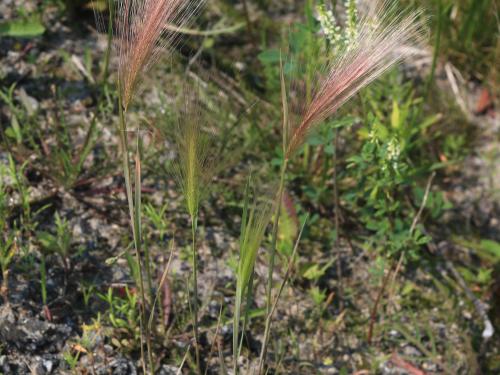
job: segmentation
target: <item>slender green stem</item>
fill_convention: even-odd
[[[239,372],[238,361],[242,348],[245,330],[248,322],[249,314],[249,307],[251,302],[252,296],[253,272],[251,273],[249,282],[247,287],[245,289],[241,284],[239,280],[236,291],[236,295],[235,310],[233,320],[233,371],[234,375],[238,375]],[[240,333],[241,309],[243,296],[246,291],[246,306],[244,315],[243,324],[241,328],[241,338]],[[237,276],[241,278],[241,273]]]
[[[237,272],[235,305],[233,323],[233,370],[235,375],[239,373],[238,363],[239,353],[240,355],[244,334],[245,324],[242,329],[242,337],[238,348],[239,329],[241,310],[241,304],[243,292],[242,281],[243,274],[242,270],[243,252],[245,241],[245,233],[249,224],[248,220],[249,200],[251,180],[252,177],[250,173],[245,189],[243,209],[240,228],[239,259]],[[253,271],[252,273],[251,280],[248,288],[247,305],[245,317],[245,322],[248,315],[248,311],[250,295],[251,293],[250,286],[253,281]]]
[[[272,237],[271,250],[269,260],[268,279],[267,292],[267,296],[266,303],[267,313],[269,313],[271,309],[273,278],[276,252],[279,221],[281,210],[284,189],[284,185],[286,172],[288,162],[285,158],[280,174],[280,180],[278,192],[276,199],[277,199],[276,211],[273,223],[272,232]]]
[[[308,219],[308,215],[303,223],[295,243],[293,251],[289,261],[285,275],[276,295],[275,299],[271,307],[271,309],[266,318],[266,325],[264,335],[264,339],[261,354],[259,361],[259,374],[263,374],[264,370],[265,358],[269,341],[269,339],[272,321],[272,317],[278,305],[281,296],[285,286],[288,281],[294,263],[296,258],[296,255],[301,238]]]
[[[137,139],[135,161],[135,196],[134,194],[135,202],[134,211],[135,215],[134,226],[135,226],[137,235],[136,240],[136,255],[139,268],[140,286],[142,305],[143,322],[146,339],[147,353],[149,362],[149,366],[151,374],[154,374],[154,366],[153,355],[151,345],[151,333],[147,324],[146,307],[148,300],[146,296],[145,287],[142,271],[141,262],[142,244],[143,240],[142,231],[142,201],[141,166],[141,149],[140,132],[138,128],[136,134]],[[149,254],[145,246],[145,258],[147,272],[150,271]],[[148,295],[151,293],[151,284],[150,287]]]
[[[148,293],[147,297],[150,304],[154,301],[153,285],[152,276],[151,263],[151,259],[149,250],[149,246],[147,244],[145,240],[144,242],[144,256],[145,260],[146,276],[146,281],[148,289]]]
[[[45,256],[42,252],[41,259],[41,265],[40,269],[41,277],[41,285],[42,303],[45,307],[47,305],[47,301],[46,276],[46,261]]]
[[[136,162],[136,166],[139,166],[137,174],[136,185],[136,213],[137,221],[140,228],[141,226],[141,217],[142,211],[141,198],[141,173],[140,168],[142,157],[143,148],[142,139],[141,140],[139,129],[137,129],[137,143]],[[149,304],[152,304],[154,299],[153,288],[152,274],[151,267],[151,260],[150,256],[149,247],[145,239],[142,238],[142,230],[140,231],[141,235],[140,236],[142,247],[144,250],[144,258],[146,273],[148,293],[146,295]]]
[[[239,345],[237,348],[236,356],[234,358],[234,374],[237,375],[239,371],[239,369],[237,365],[237,361],[241,353],[244,339],[245,337],[245,331],[249,321],[250,309],[252,298],[253,283],[254,277],[254,272],[252,271],[248,285],[246,288],[246,304],[244,312],[243,323],[241,329],[241,336],[239,339]],[[236,338],[238,338],[239,327],[241,311],[241,303],[239,303],[238,310],[238,318],[236,327],[237,331]],[[241,301],[244,292],[240,291],[239,301]],[[233,347],[235,343],[234,340],[233,343]],[[235,336],[233,335],[233,340]]]
[[[234,375],[238,375],[238,340],[239,324],[240,308],[241,310],[240,302],[241,288],[238,282],[236,293],[236,297],[235,310],[233,320],[233,371]]]
[[[285,158],[280,173],[280,180],[277,198],[277,202],[275,215],[273,223],[271,249],[269,259],[268,280],[266,302],[266,313],[267,317],[270,317],[272,309],[272,298],[273,278],[277,245],[278,229],[284,190],[286,172],[288,163],[288,159]],[[266,319],[266,323],[264,335],[264,343],[262,346],[260,357],[260,367],[262,367],[264,363],[267,351],[267,343],[270,332],[271,319]]]
[[[443,28],[443,21],[444,17],[442,0],[438,0],[437,8],[437,27],[435,37],[435,42],[432,62],[431,69],[427,82],[426,81],[425,98],[427,99],[430,93],[431,88],[434,81],[434,78],[437,66],[437,61],[439,56],[441,41],[441,36]]]
[[[197,278],[198,270],[198,263],[196,245],[197,219],[198,221],[197,216],[191,216],[192,248],[193,275],[193,288],[194,292],[193,311],[193,327],[195,342],[195,351],[196,363],[197,369],[199,374],[202,374],[200,363],[199,343],[198,320],[198,282]]]
[[[136,175],[136,189],[135,196],[132,189],[131,174],[131,167],[128,152],[129,149],[127,137],[127,129],[125,119],[125,115],[121,95],[121,90],[118,88],[119,96],[119,126],[118,130],[122,156],[122,165],[125,179],[127,200],[132,227],[135,251],[136,261],[138,265],[139,283],[139,288],[141,300],[140,313],[140,327],[141,357],[144,374],[148,374],[144,350],[143,333],[146,337],[146,342],[149,360],[151,375],[154,371],[151,349],[151,340],[148,328],[145,323],[146,317],[145,309],[146,301],[144,289],[144,283],[142,269],[141,254],[141,226],[140,199],[141,201],[140,190],[140,169]],[[137,161],[141,160],[138,157]]]
[[[338,128],[335,129],[334,152],[334,208],[334,213],[335,219],[334,219],[336,235],[335,242],[335,247],[337,252],[336,269],[337,270],[339,303],[340,311],[343,311],[344,307],[344,294],[343,285],[342,266],[341,261],[340,238],[340,207],[338,185],[338,159],[339,137],[339,132]]]
[[[252,272],[250,278],[249,283],[247,287],[246,294],[246,304],[245,311],[242,328],[241,329],[241,336],[238,351],[238,357],[241,352],[243,343],[243,342],[245,335],[245,331],[249,321],[250,316],[250,308],[252,300],[252,294],[254,278],[254,272]]]

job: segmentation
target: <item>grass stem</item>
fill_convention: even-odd
[[[193,275],[193,288],[194,292],[193,309],[193,327],[195,342],[195,353],[196,365],[198,373],[202,374],[200,363],[199,340],[198,317],[198,282],[197,278],[198,274],[198,263],[196,247],[196,240],[197,224],[198,220],[196,216],[191,216],[192,248]]]
[[[141,212],[140,208],[141,200],[140,169],[140,161],[139,146],[136,155],[135,191],[135,195],[132,189],[131,172],[131,168],[129,156],[129,147],[127,137],[127,130],[125,118],[125,114],[120,90],[118,90],[119,94],[118,102],[119,108],[119,126],[118,131],[122,157],[122,164],[125,180],[127,200],[132,227],[133,236],[136,260],[138,267],[138,273],[139,279],[138,286],[141,300],[140,313],[140,329],[141,359],[144,374],[154,373],[154,364],[152,359],[151,340],[149,330],[146,324],[146,312],[145,314],[146,302],[141,257],[142,238],[141,217]],[[149,364],[150,372],[147,371],[146,358],[144,351],[143,333],[146,338],[146,345]]]
[[[445,15],[444,14],[442,0],[437,0],[437,25],[434,46],[433,56],[432,60],[431,69],[426,83],[425,92],[425,99],[428,99],[434,81],[437,64],[438,59],[441,47],[441,37],[444,24],[444,19]]]
[[[272,321],[272,317],[278,305],[279,300],[286,285],[290,276],[295,260],[299,244],[307,222],[309,216],[307,216],[303,223],[297,238],[295,242],[294,248],[288,264],[286,272],[277,294],[273,302],[272,303],[271,308],[266,318],[266,323],[264,335],[264,339],[261,353],[259,361],[259,374],[264,374],[264,367],[269,339]]]
[[[336,264],[338,289],[339,307],[341,312],[344,308],[344,293],[343,286],[341,257],[340,240],[340,207],[338,187],[338,159],[339,137],[339,129],[335,129],[334,150],[334,164],[333,168],[334,172],[334,200],[335,230],[336,234],[335,239],[335,246],[337,253],[337,257]]]
[[[281,169],[279,186],[277,196],[277,202],[272,230],[271,250],[269,256],[267,293],[266,300],[266,316],[267,316],[264,334],[264,340],[260,355],[260,363],[259,367],[262,368],[267,352],[267,344],[270,332],[271,319],[270,318],[272,311],[272,297],[273,279],[277,245],[278,230],[282,204],[284,189],[287,166],[288,166],[288,159],[285,158]]]
[[[107,47],[105,55],[104,64],[103,74],[102,79],[102,85],[106,85],[109,77],[109,73],[110,59],[112,49],[113,33],[114,6],[114,0],[108,0],[109,18],[107,36]]]

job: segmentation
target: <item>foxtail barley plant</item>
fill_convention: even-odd
[[[180,114],[178,125],[174,139],[178,158],[177,162],[174,166],[174,172],[183,196],[186,210],[189,215],[191,224],[191,244],[193,271],[193,288],[194,292],[193,307],[193,328],[195,340],[195,351],[197,368],[201,373],[199,348],[198,293],[198,259],[196,239],[197,233],[199,209],[202,198],[206,196],[213,178],[221,165],[221,159],[214,154],[212,130],[201,128],[204,124],[200,111],[199,103],[195,102],[196,98],[185,97],[184,102],[185,110]]]
[[[313,88],[312,101],[293,113],[289,113],[288,102],[288,94],[282,69],[283,143],[284,160],[281,169],[277,201],[278,205],[273,226],[271,249],[269,257],[269,269],[267,291],[267,317],[259,368],[263,373],[270,331],[271,320],[273,277],[280,209],[288,165],[293,156],[304,144],[309,134],[323,122],[335,114],[337,110],[357,93],[402,60],[411,56],[415,52],[414,44],[420,42],[422,34],[421,12],[398,12],[389,1],[377,0],[370,3],[368,15],[359,19],[357,32],[348,33],[351,40],[342,47],[325,67],[317,71],[316,83]],[[353,13],[350,18],[355,18]]]
[[[139,132],[136,133],[137,143],[135,154],[135,167],[133,171],[129,155],[130,150],[127,134],[129,130],[126,123],[126,114],[132,101],[141,89],[140,84],[145,75],[158,61],[165,52],[170,52],[174,45],[177,35],[167,29],[169,25],[184,26],[198,11],[204,1],[178,0],[109,0],[110,22],[106,25],[102,15],[96,12],[97,25],[102,30],[108,29],[108,34],[114,45],[113,51],[117,58],[117,78],[119,121],[118,126],[119,140],[122,157],[122,166],[125,179],[126,191],[139,276],[139,286],[141,301],[140,307],[141,351],[142,364],[144,373],[154,373],[154,365],[151,344],[151,333],[146,322],[146,308],[147,300],[145,291],[141,257],[142,247],[141,204],[141,144]],[[146,345],[147,353],[144,353],[143,334],[146,338]],[[149,266],[149,259],[146,255],[145,263]],[[149,366],[145,364],[147,355]],[[140,129],[136,124],[135,129]]]
[[[328,118],[336,113],[338,109],[357,93],[399,62],[415,53],[413,44],[421,38],[420,12],[414,12],[406,15],[394,14],[395,8],[384,1],[378,1],[377,10],[373,16],[361,20],[355,39],[343,48],[323,70],[319,72],[311,103],[305,108],[300,110],[301,114],[298,121],[288,121],[287,139],[285,159],[289,160],[292,156],[304,143],[311,131]]]

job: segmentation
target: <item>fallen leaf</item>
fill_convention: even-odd
[[[480,95],[476,105],[476,108],[475,113],[479,115],[479,114],[483,114],[494,105],[490,94],[487,88],[483,88]]]
[[[393,364],[395,366],[406,371],[411,375],[426,375],[426,373],[408,362],[399,356],[395,353],[393,353],[390,360]]]

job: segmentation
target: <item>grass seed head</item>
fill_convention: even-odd
[[[285,158],[289,158],[302,146],[310,132],[319,124],[331,116],[344,104],[357,93],[403,59],[410,57],[419,49],[413,47],[422,40],[423,29],[421,19],[421,12],[399,12],[389,2],[377,0],[370,4],[367,15],[360,19],[357,33],[353,34],[353,40],[335,55],[331,62],[318,72],[318,76],[310,104],[300,111],[301,115],[299,121],[293,122],[289,121],[288,125]]]
[[[180,113],[177,126],[174,137],[175,147],[178,154],[178,159],[175,165],[175,172],[176,178],[184,196],[187,211],[192,218],[197,218],[200,201],[208,189],[213,179],[219,168],[220,160],[217,156],[214,146],[214,133],[203,121],[200,105],[196,100],[185,95],[183,104],[184,108]]]
[[[171,51],[177,40],[178,34],[169,30],[173,29],[166,26],[182,27],[186,25],[199,10],[204,1],[200,0],[113,0],[114,29],[115,51],[118,58],[118,72],[119,88],[123,106],[126,110],[139,88],[139,84],[144,73],[153,67],[163,53]],[[103,32],[106,28],[102,15],[96,12],[97,25]]]

